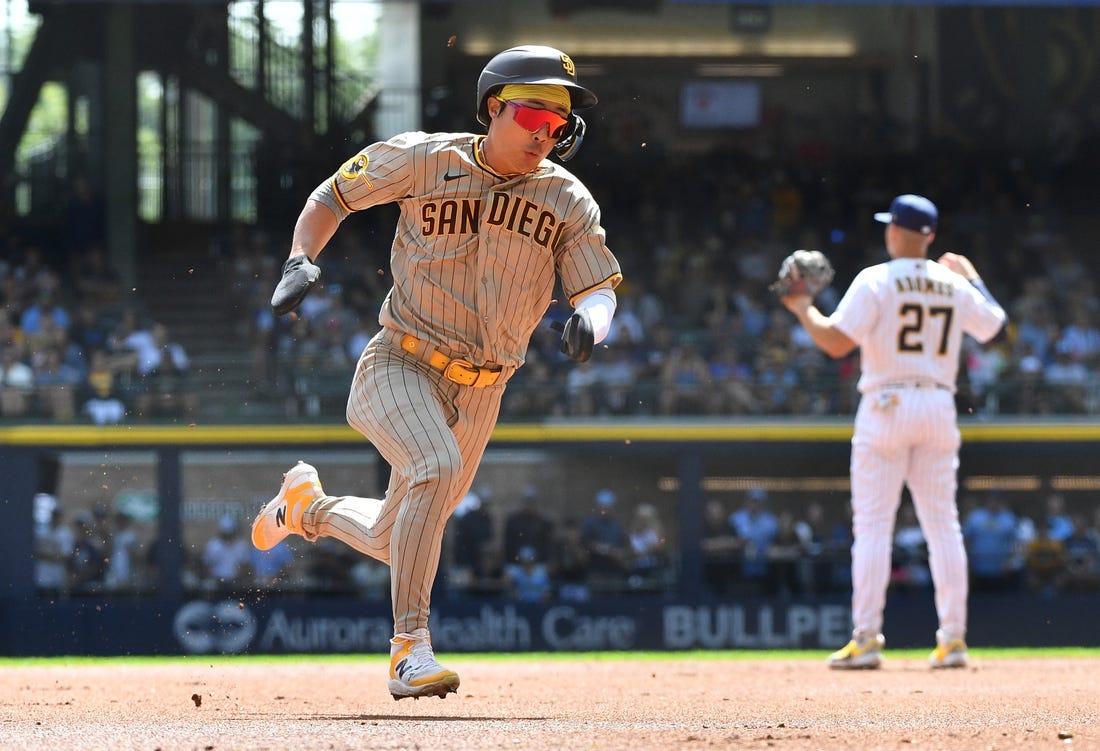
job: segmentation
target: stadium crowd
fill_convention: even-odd
[[[1095,414],[1100,408],[1100,305],[1095,258],[1085,250],[1089,214],[1068,209],[1072,188],[995,159],[967,164],[960,156],[901,161],[839,173],[713,154],[703,159],[668,158],[650,167],[663,175],[659,186],[633,171],[589,168],[584,176],[601,201],[608,238],[627,271],[611,333],[591,362],[576,366],[559,354],[551,323],[568,315],[560,298],[532,338],[527,363],[510,383],[504,408],[505,420],[604,415],[848,415],[854,408],[859,353],[836,362],[822,355],[765,289],[783,257],[796,247],[821,248],[837,266],[837,282],[818,302],[827,313],[837,301],[837,291],[865,264],[884,258],[881,226],[870,219],[898,191],[914,185],[939,202],[943,218],[933,253],[956,249],[971,256],[1011,315],[1007,333],[988,347],[967,343],[960,380],[960,407],[979,415]],[[199,399],[188,384],[189,354],[112,270],[101,238],[92,234],[83,245],[46,249],[8,233],[0,273],[0,413],[5,417],[104,422],[165,417],[216,420],[217,415],[199,415]],[[387,261],[369,212],[324,255],[321,287],[308,297],[297,320],[273,318],[268,304],[285,252],[285,231],[243,226],[230,232],[220,258],[246,308],[244,326],[230,329],[253,356],[249,377],[259,386],[294,391],[316,416],[340,418],[343,407],[322,416],[317,392],[342,393],[365,341],[377,330],[377,309],[388,287]],[[661,192],[669,183],[680,187],[674,202]]]
[[[822,355],[766,290],[784,256],[797,247],[822,249],[838,267],[837,282],[818,302],[827,313],[837,303],[839,290],[863,265],[886,258],[881,226],[870,218],[898,191],[896,172],[939,201],[943,218],[933,253],[955,250],[969,254],[987,274],[986,283],[1010,311],[1011,326],[994,344],[983,348],[968,340],[960,381],[960,407],[978,415],[1092,414],[1100,408],[1100,303],[1095,260],[1083,250],[1084,223],[1066,214],[1049,181],[994,163],[933,160],[922,166],[885,164],[877,174],[849,173],[834,182],[805,169],[748,166],[744,159],[711,155],[705,160],[660,164],[660,189],[629,170],[585,176],[601,200],[610,245],[624,258],[625,277],[611,333],[593,360],[577,366],[560,355],[550,322],[568,317],[560,298],[533,336],[526,364],[509,383],[504,419],[523,420],[553,416],[636,415],[846,415],[854,409],[859,353],[836,362]],[[376,312],[387,287],[386,262],[376,243],[347,241],[323,258],[322,291],[308,300],[300,320],[290,324],[273,320],[266,304],[277,277],[278,245],[238,256],[237,266],[252,301],[253,339],[263,351],[275,352],[273,368],[299,374],[336,369],[345,381],[365,340],[376,330]],[[659,192],[666,184],[680,186],[675,202]],[[318,381],[304,378],[303,389],[322,388]]]
[[[483,597],[527,602],[562,601],[583,602],[598,595],[624,593],[674,594],[681,587],[681,554],[675,518],[665,518],[654,504],[601,489],[594,494],[587,512],[561,518],[548,511],[543,490],[527,485],[519,498],[493,498],[493,488],[480,486],[465,497],[447,530],[439,576],[440,591],[450,598]],[[739,498],[712,495],[705,500],[700,539],[705,591],[716,597],[764,596],[785,598],[847,592],[850,588],[851,518],[826,513],[827,502],[788,503],[756,487]],[[963,495],[960,511],[973,591],[1016,592],[1043,598],[1070,592],[1100,592],[1100,504],[1070,503],[1062,493],[1050,491],[1037,503],[1014,503],[999,491]],[[248,542],[246,526],[234,515],[224,515],[207,540],[193,539],[187,546],[181,582],[185,591],[242,595],[252,591],[312,592],[384,600],[389,596],[389,568],[337,543],[287,540],[269,551],[259,552]],[[109,511],[106,503],[69,515],[55,500],[43,495],[36,499],[36,585],[46,596],[131,595],[156,590],[156,526]],[[927,547],[911,503],[902,504],[895,531],[890,586],[896,592],[932,591]]]
[[[527,364],[509,384],[503,413],[508,420],[608,416],[822,416],[852,413],[859,354],[834,362],[821,354],[766,290],[782,258],[796,247],[821,248],[837,266],[837,283],[818,302],[827,312],[858,268],[884,257],[882,227],[870,218],[899,191],[920,190],[941,206],[941,228],[932,250],[967,252],[1011,315],[1007,332],[988,347],[967,346],[960,381],[959,406],[978,415],[1094,415],[1100,411],[1100,309],[1096,257],[1088,249],[1091,214],[1079,208],[1083,195],[1052,170],[1032,171],[1013,159],[968,159],[952,154],[878,160],[840,171],[810,158],[783,164],[732,154],[690,158],[654,153],[644,169],[605,170],[579,160],[576,168],[600,200],[609,240],[626,271],[612,332],[593,359],[579,366],[561,356],[551,323],[567,316],[560,297],[532,338]],[[0,237],[0,418],[102,424],[157,419],[218,419],[199,413],[200,398],[189,380],[191,355],[149,311],[111,268],[101,234],[73,232],[84,243],[50,248],[10,232]],[[377,330],[377,309],[389,286],[384,235],[368,211],[322,257],[322,283],[307,299],[297,320],[273,318],[269,305],[290,228],[233,228],[219,244],[226,251],[203,261],[222,264],[242,305],[242,326],[227,328],[252,357],[243,377],[272,390],[291,389],[314,416],[341,420],[350,373],[366,340]],[[449,592],[540,599],[549,593],[580,599],[604,588],[664,591],[675,582],[677,553],[664,521],[632,499],[593,504],[594,519],[552,519],[520,539],[472,498],[457,514],[443,576]],[[737,509],[712,498],[706,508],[704,550],[711,589],[796,594],[847,588],[848,520],[821,517],[813,504],[797,515],[748,497]],[[1090,509],[1076,509],[1068,526],[1053,513],[1030,514],[993,495],[960,499],[976,587],[1024,587],[1039,594],[1098,586],[1099,521]],[[369,591],[384,597],[386,573],[329,548],[259,560],[240,552],[239,528],[226,521],[223,541],[194,552],[187,585],[199,589],[282,586],[295,581],[310,589]],[[93,526],[83,517],[50,521],[54,539],[43,551],[65,548],[81,562],[42,552],[49,589],[108,590],[106,566],[95,565]],[[894,587],[927,587],[927,563],[918,528],[903,515],[898,524]],[[326,413],[319,398],[328,388],[338,408]]]

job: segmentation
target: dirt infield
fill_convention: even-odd
[[[600,749],[629,751],[655,749],[967,749],[1100,749],[1100,658],[975,659],[970,669],[932,672],[918,659],[891,658],[880,671],[831,672],[819,660],[635,660],[479,662],[461,656],[449,662],[463,677],[457,696],[394,702],[385,689],[385,662],[245,663],[201,661],[163,665],[19,666],[0,668],[0,749],[141,749],[145,751],[248,749],[492,749],[527,750]]]

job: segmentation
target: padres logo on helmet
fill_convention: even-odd
[[[576,75],[575,66],[568,54],[562,53],[561,58],[563,68],[567,75],[574,79]]]

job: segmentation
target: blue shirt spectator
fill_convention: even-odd
[[[546,601],[552,592],[552,581],[546,564],[539,560],[536,550],[531,546],[525,546],[520,549],[517,562],[506,565],[504,572],[509,593],[516,601],[534,603]]]
[[[737,535],[745,541],[742,572],[746,578],[755,579],[764,577],[767,573],[768,551],[774,540],[778,531],[778,521],[776,515],[763,507],[767,497],[766,490],[754,488],[748,492],[745,505],[730,515],[730,522]]]
[[[1013,573],[1014,555],[1016,551],[1018,519],[1014,513],[995,497],[988,500],[986,504],[974,508],[965,518],[962,529],[967,549],[971,571],[978,585],[987,584],[991,586],[1006,583],[1007,578]]]

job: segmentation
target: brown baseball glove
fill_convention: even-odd
[[[815,297],[831,283],[835,272],[828,258],[821,251],[800,249],[787,256],[782,263],[776,279],[768,288],[778,297],[803,294]]]

